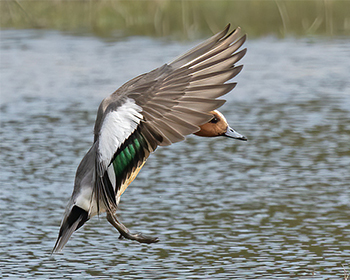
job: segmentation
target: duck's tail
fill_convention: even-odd
[[[68,241],[73,232],[80,228],[85,222],[89,220],[88,212],[79,207],[75,205],[74,205],[68,214],[66,214],[62,222],[60,229],[58,238],[54,247],[52,253],[60,252]]]

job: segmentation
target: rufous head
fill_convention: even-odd
[[[204,124],[200,127],[200,131],[194,133],[195,135],[205,137],[211,137],[224,136],[244,141],[247,141],[247,138],[239,133],[229,126],[226,119],[222,113],[216,110],[210,112],[213,116],[213,117],[209,122]]]

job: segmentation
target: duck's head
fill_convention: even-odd
[[[200,131],[196,132],[195,135],[205,137],[211,137],[224,136],[244,141],[247,141],[247,138],[239,133],[229,126],[226,119],[222,113],[216,110],[210,112],[213,116],[213,117],[209,122],[204,124],[200,127]]]

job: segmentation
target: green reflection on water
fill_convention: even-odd
[[[241,26],[251,37],[262,36],[271,34],[281,37],[288,35],[299,36],[316,35],[329,36],[350,35],[350,1],[329,0],[289,1],[274,0],[270,1],[253,0],[241,1],[232,0],[228,1],[173,1],[169,0],[135,1],[110,1],[105,0],[97,1],[42,1],[9,0],[0,2],[0,23],[2,29],[24,29],[39,28],[66,31],[76,34],[93,34],[97,36],[111,38],[132,35],[142,35],[162,37],[169,36],[179,39],[192,39],[205,36],[222,29],[229,22],[234,26]]]

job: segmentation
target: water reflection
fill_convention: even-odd
[[[124,223],[135,231],[139,230],[146,234],[159,236],[161,242],[150,246],[118,240],[118,234],[102,217],[93,219],[74,235],[61,255],[50,256],[64,208],[72,189],[75,169],[91,143],[94,119],[99,101],[127,79],[158,66],[186,50],[190,46],[142,38],[132,38],[113,44],[102,42],[94,38],[79,38],[47,32],[2,31],[1,52],[1,151],[0,227],[1,278],[45,279],[49,277],[82,279],[121,277],[128,279],[228,279],[232,277],[247,279],[285,279],[312,275],[313,271],[322,279],[341,278],[343,274],[342,264],[349,268],[349,213],[350,117],[349,55],[349,42],[345,40],[323,41],[259,39],[247,42],[248,54],[244,60],[245,68],[237,79],[239,83],[222,110],[234,128],[246,135],[250,141],[245,143],[223,139],[205,139],[194,137],[170,147],[160,148],[150,158],[138,178],[122,197],[120,216]]]

